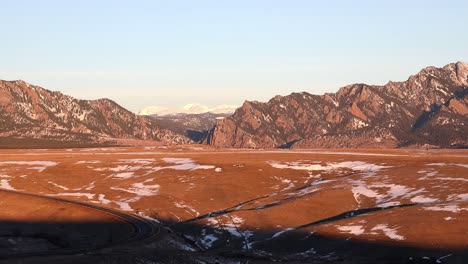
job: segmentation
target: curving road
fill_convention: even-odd
[[[140,216],[94,205],[60,198],[27,193],[16,191],[0,189],[0,193],[20,195],[53,201],[65,204],[70,204],[76,206],[83,207],[89,210],[97,211],[119,219],[131,226],[133,231],[131,235],[128,238],[98,246],[83,248],[71,248],[50,250],[42,252],[28,252],[3,255],[0,254],[0,259],[15,258],[42,256],[67,255],[89,253],[95,251],[122,245],[128,245],[148,241],[157,237],[160,232],[160,226],[153,222]]]

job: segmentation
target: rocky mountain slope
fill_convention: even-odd
[[[165,143],[184,143],[191,142],[187,137],[160,128],[154,120],[134,114],[108,99],[90,100],[79,100],[58,92],[53,92],[27,83],[23,81],[0,81],[0,145],[18,144],[22,146],[47,145],[51,142],[58,144],[95,145],[116,143],[116,139],[145,140],[153,140]]]
[[[341,88],[337,93],[328,93],[320,96],[307,93],[296,93],[286,96],[276,96],[267,103],[246,101],[232,116],[217,122],[208,139],[211,145],[218,147],[259,148],[293,147],[300,148],[345,148],[367,147],[388,148],[412,146],[468,147],[468,64],[461,62],[446,65],[442,68],[428,67],[403,82],[390,82],[383,86],[355,84]]]

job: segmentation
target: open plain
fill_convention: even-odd
[[[0,155],[0,223],[0,262],[37,263],[63,262],[64,258],[77,262],[111,263],[267,263],[273,261],[297,263],[468,263],[468,150],[240,150],[214,149],[203,146],[147,147],[38,150],[1,150]]]

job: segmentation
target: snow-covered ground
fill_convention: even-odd
[[[257,151],[206,151],[194,148],[187,150],[157,151],[160,147],[147,147],[130,152],[120,149],[86,151],[78,150],[63,152],[57,151],[54,156],[47,151],[41,151],[43,161],[19,161],[16,156],[14,161],[0,161],[0,188],[38,193],[98,204],[142,215],[153,221],[165,221],[182,225],[188,221],[199,229],[186,237],[202,248],[214,248],[227,241],[239,244],[242,250],[256,250],[267,243],[275,243],[292,237],[306,240],[314,234],[323,235],[333,234],[342,239],[361,239],[390,241],[394,243],[414,243],[418,238],[405,220],[406,216],[418,219],[410,225],[419,225],[419,220],[432,225],[443,222],[449,230],[452,225],[460,225],[468,212],[467,173],[465,163],[460,159],[439,162],[436,156],[412,158],[404,152],[400,154],[304,151]],[[314,254],[315,248],[305,247],[298,254]],[[446,243],[451,243],[449,239],[441,238]],[[54,173],[61,168],[64,173]]]
[[[268,162],[272,167],[280,169],[291,169],[295,170],[316,171],[334,171],[342,169],[347,169],[364,173],[368,175],[372,175],[380,170],[390,168],[390,166],[379,165],[361,161],[351,161],[335,162],[331,162],[323,164],[322,162],[315,162],[302,160],[302,161],[287,162],[283,162],[273,161]]]
[[[49,167],[55,166],[59,163],[52,161],[2,161],[4,162],[0,162],[0,166],[18,166],[27,167],[27,169],[33,170],[37,170],[38,172],[42,172]]]

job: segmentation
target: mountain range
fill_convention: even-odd
[[[256,148],[378,148],[423,147],[468,148],[468,63],[458,62],[449,64],[441,68],[427,67],[402,82],[390,82],[382,86],[362,84],[354,84],[343,87],[335,93],[316,95],[305,92],[273,97],[269,102],[247,101],[233,113],[233,106],[223,106],[212,108],[197,104],[188,105],[180,109],[150,107],[143,110],[137,115],[125,109],[109,99],[81,100],[20,81],[0,81],[0,147],[30,147],[110,145],[207,143],[215,147]]]
[[[133,140],[157,141],[165,144],[178,143],[187,143],[192,142],[186,137],[158,127],[155,121],[150,118],[139,116],[125,109],[111,100],[107,99],[91,100],[79,100],[58,92],[53,92],[21,81],[0,81],[0,145],[4,147],[40,147],[63,146],[79,146],[129,144]]]
[[[218,122],[209,135],[209,143],[217,147],[256,148],[388,148],[419,146],[454,148],[468,148],[468,64],[461,62],[449,64],[441,68],[428,67],[402,82],[390,82],[382,86],[362,84],[354,84],[341,88],[338,92],[321,95],[313,95],[305,92],[292,94],[287,96],[276,96],[266,103],[246,101],[233,115]]]

